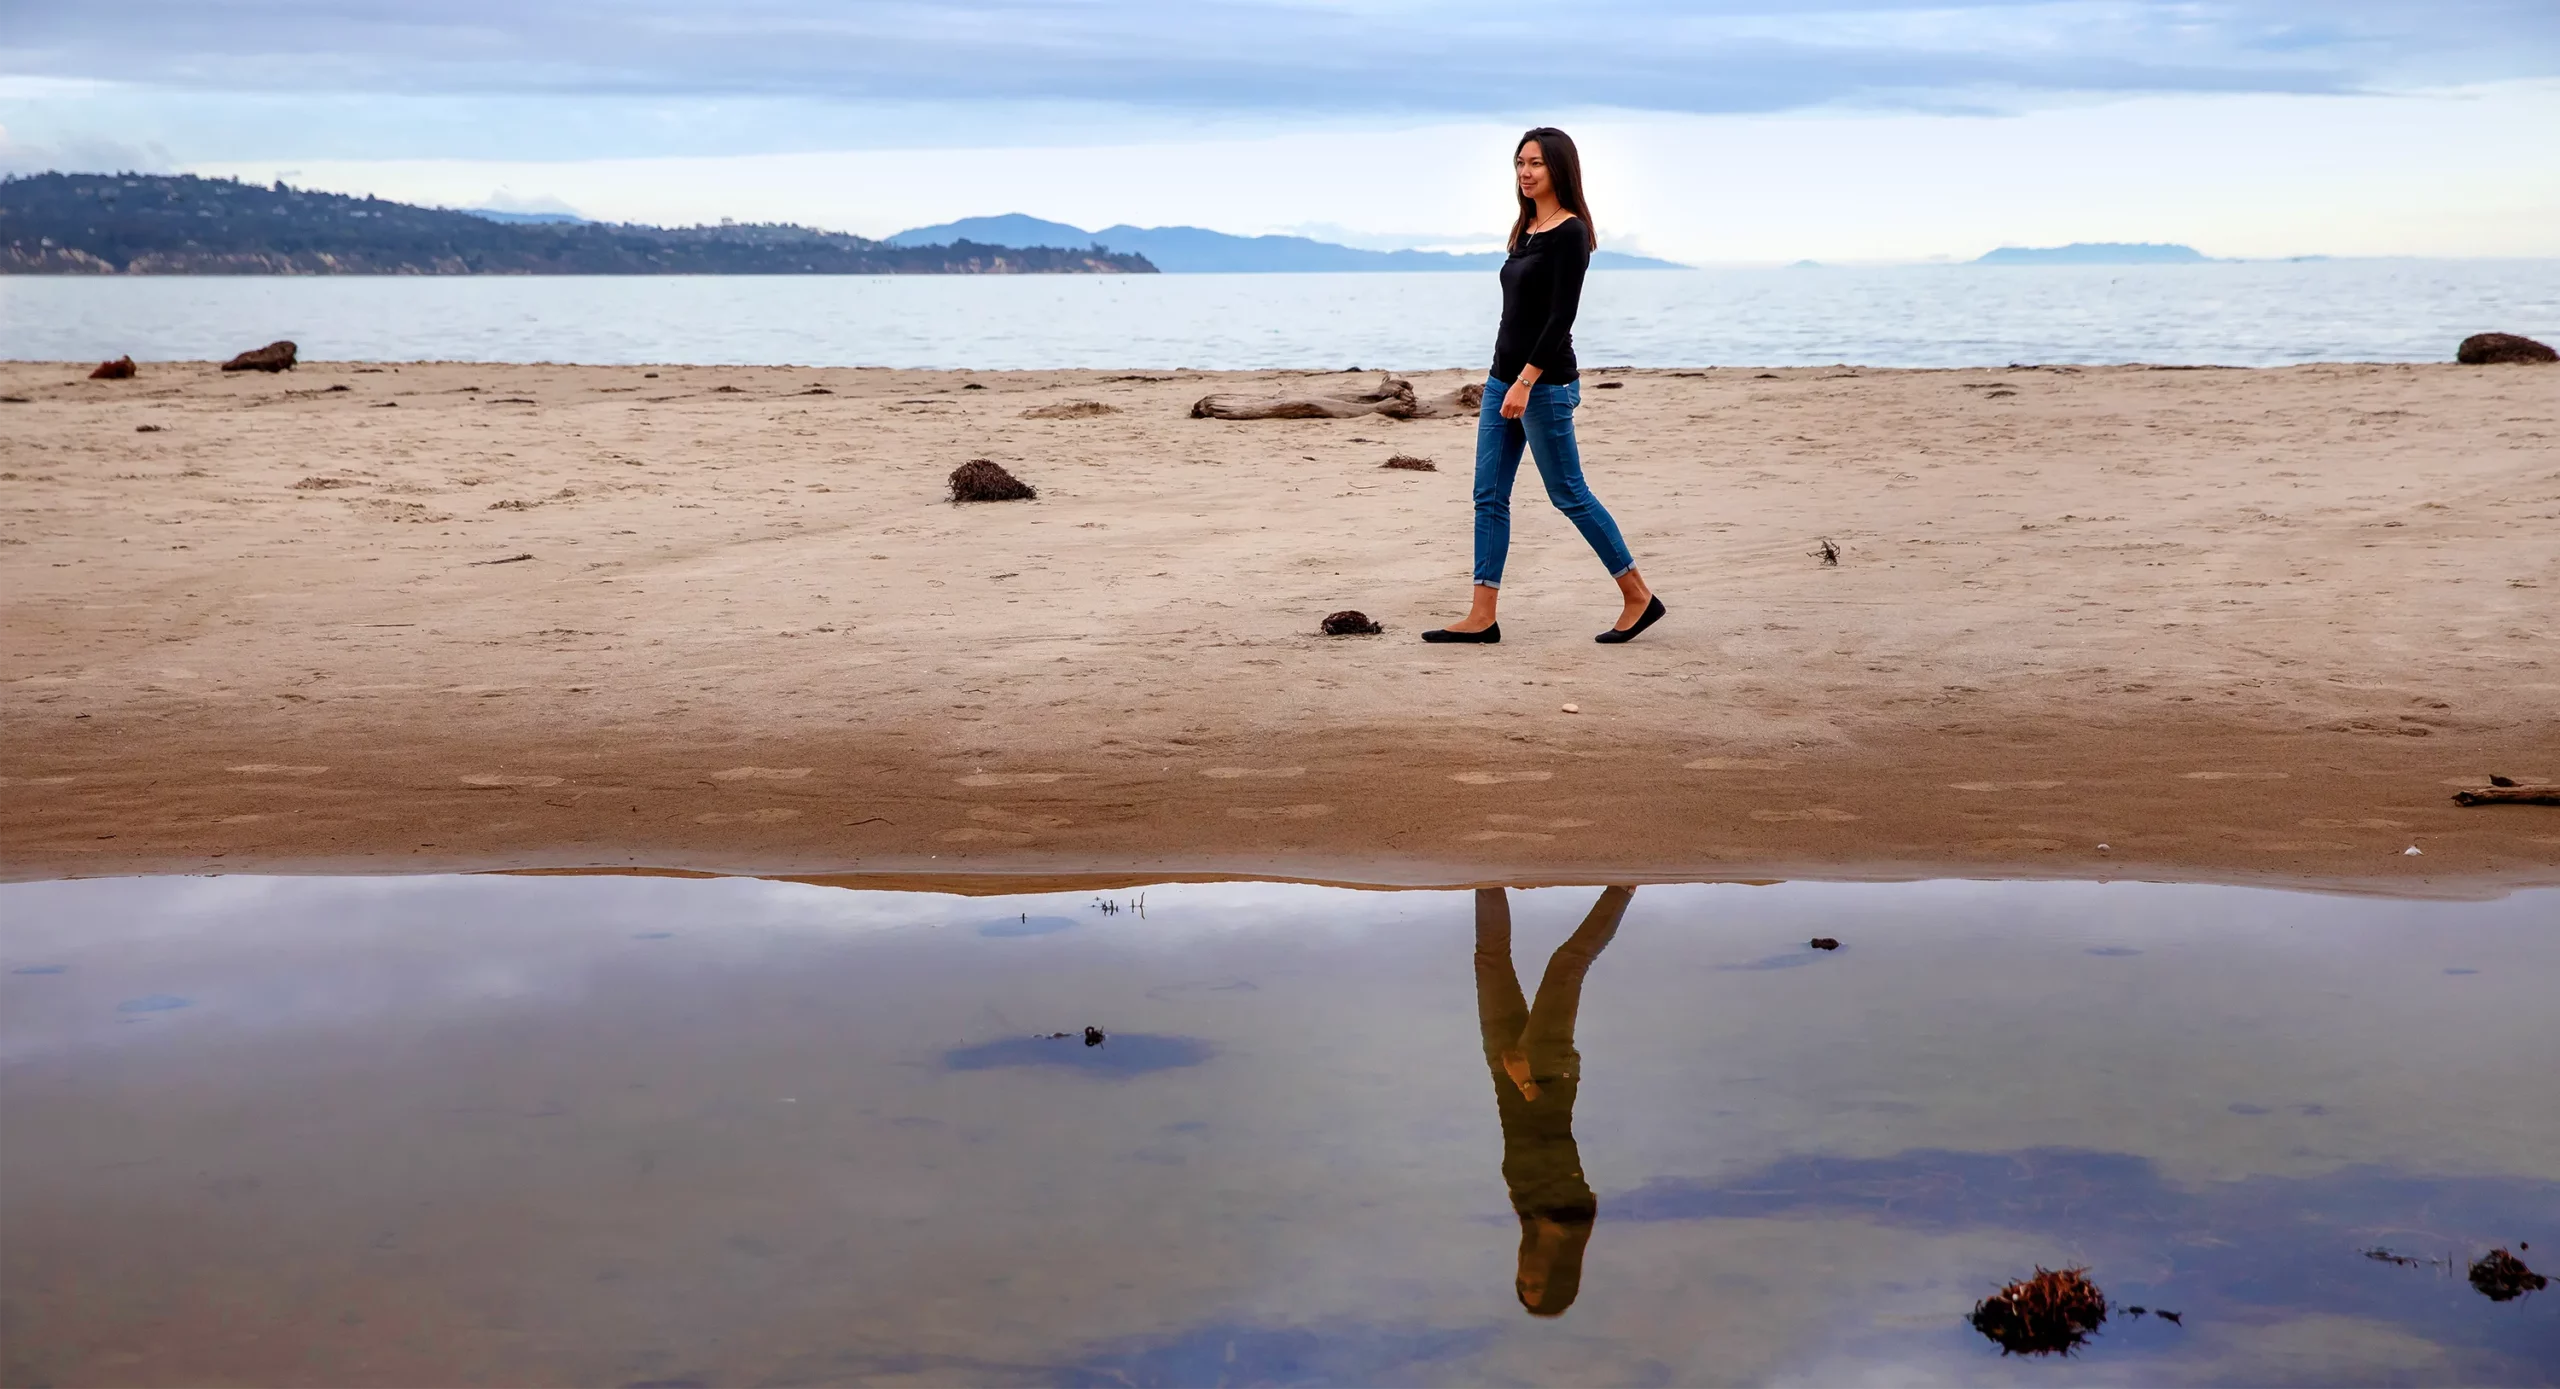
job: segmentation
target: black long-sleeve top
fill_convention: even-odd
[[[1526,365],[1539,367],[1541,383],[1561,384],[1579,379],[1571,333],[1590,256],[1588,233],[1579,217],[1571,217],[1549,231],[1527,234],[1510,253],[1500,272],[1504,301],[1491,375],[1506,383],[1514,381]]]

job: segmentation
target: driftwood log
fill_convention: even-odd
[[[1482,406],[1482,385],[1472,383],[1440,397],[1419,398],[1408,381],[1383,374],[1375,387],[1361,394],[1316,394],[1276,397],[1258,397],[1216,393],[1202,398],[1192,406],[1189,417],[1231,420],[1313,419],[1347,419],[1380,414],[1395,419],[1433,418],[1475,414]]]
[[[242,371],[261,371],[273,373],[294,369],[297,363],[297,344],[288,340],[279,340],[264,347],[242,352],[223,364],[220,369],[225,372]]]
[[[2472,335],[2458,345],[2456,362],[2469,365],[2560,362],[2560,352],[2545,344],[2519,335],[2492,332]]]
[[[2560,785],[2523,785],[2503,776],[2491,776],[2489,787],[2455,792],[2453,798],[2457,803],[2466,806],[2503,803],[2560,805]]]

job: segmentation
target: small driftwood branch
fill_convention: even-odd
[[[2522,804],[2560,805],[2560,785],[2518,785],[2496,777],[2495,782],[2503,783],[2477,789],[2458,791],[2452,797],[2457,803],[2466,806],[2503,803]]]
[[[1431,418],[1474,413],[1481,409],[1482,386],[1470,384],[1441,397],[1419,399],[1408,381],[1384,375],[1373,389],[1358,395],[1337,394],[1271,397],[1215,394],[1201,398],[1192,406],[1189,417],[1237,420],[1302,419],[1347,419],[1379,414],[1398,419]]]

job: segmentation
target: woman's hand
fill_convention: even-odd
[[[1508,419],[1518,419],[1522,417],[1529,402],[1532,383],[1525,379],[1516,380],[1506,392],[1500,407],[1501,417]]]

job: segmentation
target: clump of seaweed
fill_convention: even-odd
[[[1389,469],[1420,471],[1437,471],[1436,463],[1429,459],[1399,453],[1392,456],[1380,466]]]
[[[2496,1302],[2506,1302],[2547,1287],[2547,1277],[2535,1272],[2504,1248],[2496,1248],[2471,1266],[2468,1273],[2469,1282],[2478,1292]]]
[[[1970,1318],[1972,1325],[2006,1354],[2029,1355],[2070,1354],[2107,1320],[2107,1305],[2102,1292],[2088,1279],[2084,1268],[2049,1270],[2039,1265],[2032,1277],[2012,1282],[1975,1306]]]
[[[1382,625],[1372,620],[1363,612],[1356,610],[1342,610],[1328,615],[1321,623],[1322,633],[1329,636],[1372,635],[1382,633],[1384,629]]]
[[[953,502],[982,502],[1036,499],[1038,494],[1034,487],[1016,478],[1000,465],[988,459],[972,459],[955,469],[948,479]]]

